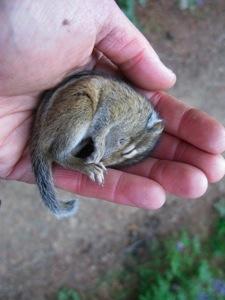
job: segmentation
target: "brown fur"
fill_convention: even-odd
[[[98,183],[103,184],[106,166],[120,166],[135,163],[146,157],[156,144],[163,129],[163,123],[154,110],[149,101],[135,91],[127,84],[106,76],[88,73],[80,73],[67,79],[55,88],[44,93],[43,97],[37,112],[33,129],[31,148],[32,165],[39,189],[44,202],[57,217],[67,217],[75,212],[75,201],[61,202],[56,200],[51,171],[51,165],[54,161],[64,167],[82,172]],[[88,156],[83,154],[87,148]]]

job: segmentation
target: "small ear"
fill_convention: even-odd
[[[156,111],[153,110],[149,116],[148,118],[147,125],[147,129],[152,129],[156,127],[157,129],[159,126],[159,130],[162,126],[161,132],[163,130],[164,126],[163,121],[158,115],[156,112]]]
[[[159,134],[163,131],[165,126],[164,125],[164,121],[162,119],[158,119],[158,122],[156,123],[155,124],[151,129],[152,130],[156,133]]]

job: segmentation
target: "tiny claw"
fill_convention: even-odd
[[[103,174],[99,174],[96,176],[96,180],[99,185],[102,186],[104,185],[104,175]]]
[[[91,180],[95,182],[95,177],[93,173],[91,173],[88,175]]]
[[[107,168],[105,166],[102,162],[99,162],[97,165],[105,172],[107,172]]]

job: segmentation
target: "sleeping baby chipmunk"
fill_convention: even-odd
[[[107,166],[123,166],[136,163],[148,156],[158,140],[164,128],[163,122],[153,108],[149,101],[124,82],[106,75],[86,71],[71,76],[54,88],[44,93],[37,111],[31,137],[31,157],[33,170],[40,193],[44,203],[56,217],[60,218],[72,216],[77,210],[76,200],[65,202],[57,200],[54,188],[51,167],[52,163],[55,162],[64,167],[81,172],[99,184],[103,184]]]

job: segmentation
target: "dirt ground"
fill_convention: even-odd
[[[0,196],[2,203],[0,218],[0,300],[30,300],[55,299],[54,295],[58,288],[63,286],[74,287],[81,291],[87,291],[91,289],[96,281],[101,275],[115,267],[122,261],[131,241],[130,232],[141,232],[150,239],[152,232],[168,234],[178,228],[189,228],[194,232],[199,231],[204,233],[212,219],[211,205],[218,196],[225,196],[225,180],[211,186],[205,196],[198,200],[176,199],[169,197],[166,205],[158,211],[153,213],[138,209],[120,206],[96,200],[83,200],[80,211],[77,217],[59,222],[46,212],[41,203],[35,187],[15,182],[0,182]],[[160,55],[163,61],[175,71],[178,78],[177,83],[171,93],[186,102],[196,106],[211,114],[225,124],[225,0],[205,1],[205,5],[201,8],[192,12],[186,11],[182,12],[177,8],[176,1],[156,1],[151,0],[145,8],[138,7],[141,25],[146,35]]]

